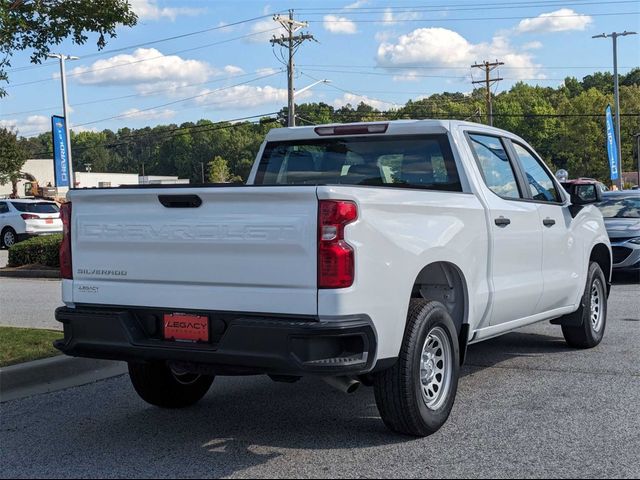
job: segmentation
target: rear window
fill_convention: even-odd
[[[57,204],[53,203],[29,203],[11,202],[15,209],[21,212],[41,214],[49,214],[58,213],[59,211]]]
[[[268,143],[261,159],[255,183],[259,185],[312,185],[331,184],[406,187],[462,192],[459,176],[446,135],[419,136],[331,138],[298,141]]]

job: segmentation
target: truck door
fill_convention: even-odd
[[[572,218],[568,209],[563,204],[563,199],[560,193],[558,184],[544,167],[540,159],[528,148],[514,141],[512,141],[513,151],[519,162],[524,175],[531,199],[538,204],[539,221],[542,226],[543,255],[542,266],[543,284],[543,295],[537,308],[539,313],[571,305],[575,302],[577,278],[580,278],[578,268],[584,268],[581,259],[583,253],[577,242],[571,229]]]
[[[492,247],[489,257],[493,295],[490,325],[497,325],[527,317],[534,314],[542,293],[543,286],[541,265],[542,259],[542,226],[539,220],[538,204],[526,201],[517,179],[517,170],[512,159],[508,156],[505,141],[499,137],[482,134],[469,134],[468,138],[484,181],[484,190],[490,213],[490,229],[492,240]]]

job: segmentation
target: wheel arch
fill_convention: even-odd
[[[610,285],[612,273],[612,260],[611,253],[608,246],[603,243],[596,243],[591,250],[589,260],[598,263],[604,274],[607,281],[607,287],[609,291]]]
[[[423,298],[427,300],[435,300],[440,302],[445,306],[452,318],[456,327],[460,348],[461,364],[464,361],[469,334],[469,300],[468,285],[463,271],[453,263],[445,261],[435,261],[422,268],[416,277],[411,290],[411,298]]]

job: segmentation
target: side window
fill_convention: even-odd
[[[7,204],[4,202],[0,202],[0,214],[9,213],[9,210]]]
[[[515,151],[524,171],[525,176],[531,195],[534,200],[545,202],[561,202],[562,198],[557,190],[556,185],[549,174],[548,174],[539,161],[528,149],[514,142],[513,144]]]
[[[491,190],[498,195],[505,198],[521,198],[515,174],[503,144],[499,138],[495,137],[475,134],[471,134],[470,137],[472,146],[478,158],[480,167],[487,186]]]

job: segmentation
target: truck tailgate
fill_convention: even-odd
[[[72,256],[74,277],[72,298],[64,301],[82,304],[155,307],[161,308],[315,315],[317,311],[317,232],[317,199],[315,187],[272,187],[230,186],[226,187],[143,188],[70,191],[69,197],[73,204],[72,227]],[[198,197],[202,202],[199,207],[184,207],[183,201]]]

